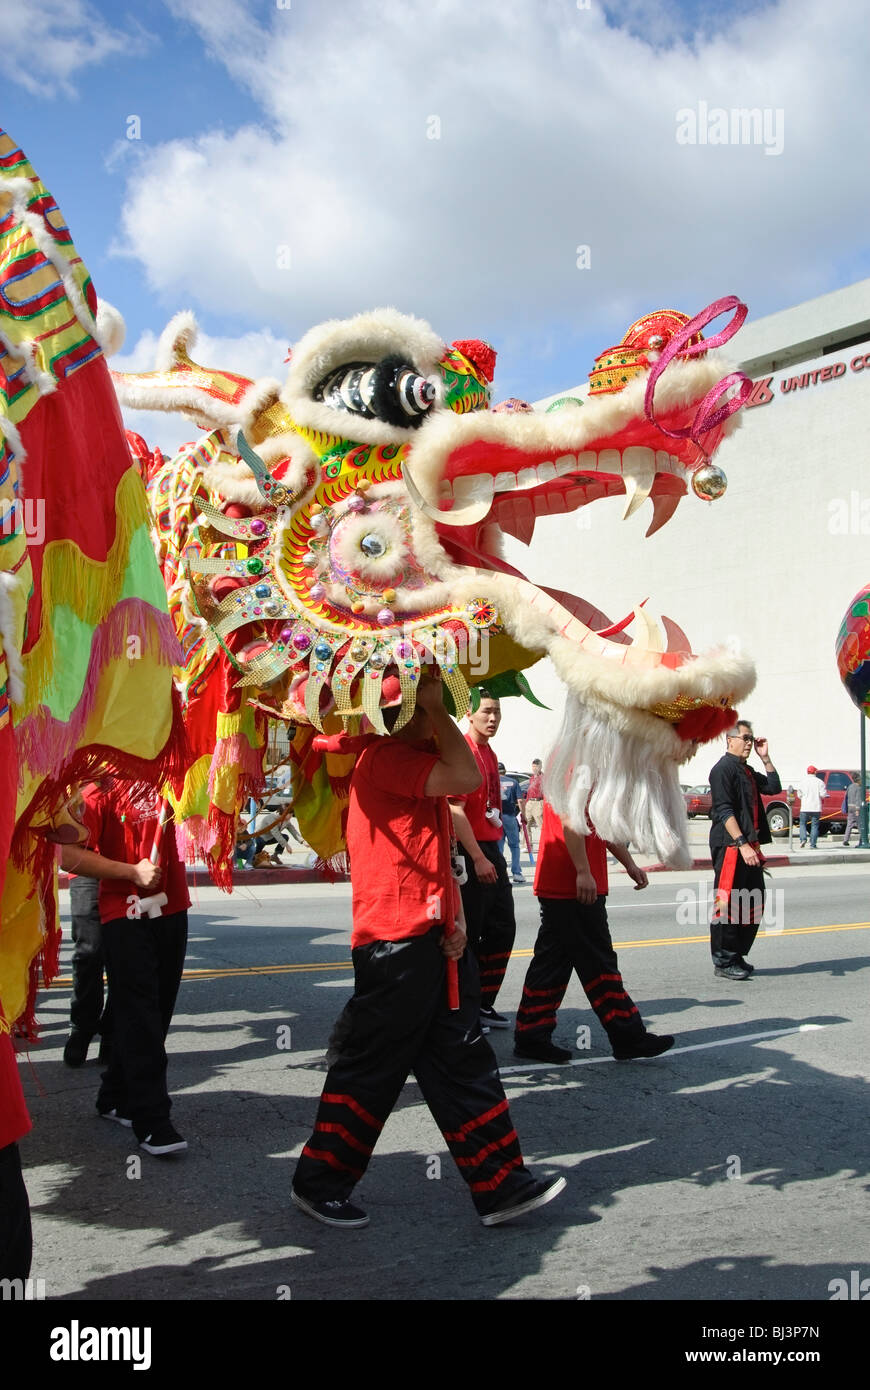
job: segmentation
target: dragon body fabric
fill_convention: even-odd
[[[65,811],[73,785],[106,770],[148,785],[184,771],[183,730],[171,672],[180,656],[150,538],[149,510],[141,478],[130,456],[103,350],[118,345],[119,317],[99,312],[95,291],[58,207],[12,139],[0,132],[0,821],[0,1029],[30,1028],[39,964],[46,979],[56,966],[60,934],[57,926],[55,856],[57,841],[78,836]]]
[[[550,798],[568,821],[583,830],[587,811],[607,839],[627,839],[677,865],[689,858],[677,766],[724,727],[755,681],[749,661],[725,648],[695,656],[681,630],[666,618],[663,634],[640,607],[618,624],[569,591],[538,588],[504,560],[503,532],[528,542],[538,516],[569,513],[606,496],[625,494],[627,515],[651,497],[654,531],[668,520],[688,490],[712,499],[725,485],[713,456],[750,384],[724,371],[709,350],[730,335],[746,308],[730,298],[694,320],[669,310],[644,317],[596,361],[586,403],[567,400],[542,413],[516,401],[490,406],[495,351],[480,340],[444,343],[428,324],[389,308],[322,324],[295,343],[285,384],[202,367],[191,357],[197,328],[190,313],[178,314],[163,334],[154,372],[114,376],[119,398],[130,407],[183,412],[203,433],[169,462],[137,445],[155,516],[157,545],[177,634],[185,650],[183,684],[192,760],[175,806],[192,851],[204,854],[217,881],[229,884],[236,817],[243,800],[261,782],[265,723],[270,709],[296,727],[291,749],[296,812],[305,837],[325,860],[341,852],[352,756],[318,733],[357,732],[363,714],[380,733],[385,690],[401,693],[400,723],[411,717],[420,670],[438,668],[455,712],[465,712],[470,684],[483,683],[492,694],[529,693],[523,671],[547,653],[567,689],[565,724],[548,776]],[[698,328],[728,308],[737,310],[729,332],[704,340]]]

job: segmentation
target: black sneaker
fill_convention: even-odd
[[[479,1012],[481,1025],[485,1025],[491,1029],[508,1029],[510,1026],[508,1019],[501,1015],[492,1007],[485,1008],[481,1007]]]
[[[63,1053],[63,1062],[70,1067],[75,1068],[82,1066],[86,1060],[89,1046],[92,1035],[73,1028],[65,1045]]]
[[[145,1138],[139,1140],[139,1146],[150,1154],[160,1156],[184,1152],[188,1149],[187,1143],[167,1120],[156,1126]]]
[[[323,1224],[335,1227],[352,1228],[363,1228],[369,1224],[370,1218],[363,1210],[347,1200],[330,1200],[317,1202],[304,1198],[296,1190],[291,1189],[291,1201],[303,1212]]]
[[[755,968],[753,964],[741,957],[739,960],[739,966],[751,974],[753,973]]]
[[[638,1039],[636,1043],[629,1044],[618,1049],[614,1048],[614,1056],[617,1061],[622,1061],[659,1056],[674,1046],[675,1038],[671,1035],[657,1035],[647,1032]]]
[[[547,1203],[557,1196],[566,1186],[565,1177],[534,1180],[528,1187],[522,1189],[497,1209],[479,1218],[484,1226],[491,1226],[505,1222],[525,1214]]]
[[[572,1060],[573,1053],[568,1049],[560,1047],[549,1041],[537,1041],[530,1039],[523,1041],[515,1040],[514,1053],[516,1057],[559,1064],[565,1064]]]
[[[132,1128],[132,1119],[117,1108],[115,1107],[103,1109],[98,1106],[98,1113],[101,1117],[119,1124],[127,1128]]]
[[[747,980],[750,976],[750,970],[743,966],[735,963],[724,967],[717,966],[714,970],[715,977],[733,980]]]

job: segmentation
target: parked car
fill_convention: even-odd
[[[826,785],[819,822],[819,834],[843,831],[847,817],[842,808],[846,792],[854,777],[860,776],[858,770],[824,769],[819,768],[816,774]],[[788,785],[784,785],[783,792],[762,797],[772,837],[780,838],[788,835],[789,819],[796,825],[799,821],[800,810],[799,779],[793,801],[789,804],[787,797]]]
[[[699,784],[684,791],[687,817],[691,819],[697,816],[710,816],[712,804],[711,790],[709,784]]]

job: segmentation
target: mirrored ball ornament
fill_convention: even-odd
[[[703,500],[714,500],[723,495],[727,487],[727,478],[723,471],[718,465],[711,463],[705,463],[692,474],[691,485],[696,495]]]
[[[383,556],[387,548],[386,543],[383,538],[375,533],[368,533],[360,540],[360,548],[367,557],[372,558],[378,558]]]

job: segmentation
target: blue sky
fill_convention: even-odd
[[[866,93],[870,40],[864,7],[844,0],[728,4],[520,0],[156,0],[131,4],[44,0],[23,25],[21,4],[0,0],[1,122],[26,151],[63,210],[100,293],[119,308],[128,322],[124,366],[148,369],[156,335],[176,310],[193,307],[204,335],[202,358],[229,369],[281,376],[286,346],[316,322],[387,302],[428,319],[444,338],[486,337],[500,350],[496,393],[536,399],[584,380],[595,354],[618,340],[634,318],[659,306],[694,312],[724,293],[738,293],[758,316],[870,275]],[[766,110],[780,143],[680,144],[677,112],[701,113],[702,106]],[[149,433],[165,447],[190,431],[163,420]],[[141,139],[127,139],[132,116],[141,122]],[[577,266],[580,246],[588,247],[588,267]]]

